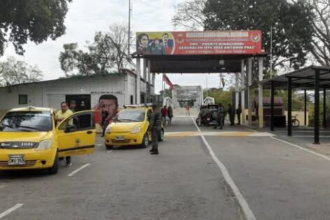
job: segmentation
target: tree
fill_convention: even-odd
[[[312,45],[312,50],[311,52],[319,64],[326,66],[330,66],[330,0],[308,0],[308,5],[314,16],[314,19],[312,19],[312,23],[314,30]]]
[[[108,33],[105,37],[109,46],[112,48],[112,57],[114,58],[115,64],[117,67],[118,73],[121,68],[122,68],[127,65],[128,59],[127,60],[127,55],[125,52],[128,48],[128,28],[126,25],[114,24],[110,27],[110,33]]]
[[[43,76],[42,72],[39,70],[37,66],[29,66],[26,62],[17,60],[13,57],[9,57],[6,61],[0,63],[0,82],[4,82],[0,86],[12,85],[30,82],[36,82],[42,80]]]
[[[301,1],[289,3],[287,0],[272,1],[264,0],[207,0],[203,12],[205,17],[204,26],[205,30],[261,30],[263,34],[262,38],[263,48],[270,53],[270,32],[272,26],[273,38],[272,45],[274,58],[273,67],[282,67],[286,65],[293,68],[298,68],[306,63],[306,54],[311,50],[311,46],[310,42],[312,41],[313,28],[311,20],[312,14],[306,5]],[[266,62],[266,67],[268,66],[268,62]]]
[[[8,42],[11,42],[14,46],[17,54],[23,55],[25,51],[23,46],[29,40],[39,44],[51,37],[53,41],[65,33],[64,20],[68,10],[67,3],[72,1],[70,0],[17,0],[0,0],[0,57],[4,54],[5,47]]]
[[[115,24],[110,27],[110,32],[108,33],[97,32],[94,38],[94,42],[90,43],[86,45],[87,50],[78,49],[78,43],[63,44],[64,51],[60,53],[59,61],[60,61],[62,70],[64,71],[67,76],[72,75],[82,75],[105,74],[109,73],[115,69],[119,72],[121,68],[124,68],[130,61],[127,55],[124,51],[127,51],[128,44],[127,27],[124,25]]]
[[[169,97],[172,98],[172,90],[170,89],[165,89],[165,93],[164,95],[165,97]],[[161,90],[160,93],[161,96],[163,96],[163,92],[164,90]]]
[[[219,104],[220,102],[223,106],[228,107],[226,106],[230,103],[232,103],[232,94],[233,90],[226,91],[226,90],[219,89],[215,88],[211,88],[203,91],[204,97],[208,97],[206,96],[213,97],[215,100],[215,104]]]
[[[176,13],[173,18],[172,21],[174,25],[175,26],[179,26],[183,27],[188,30],[202,30],[204,25],[205,17],[203,13],[202,13],[204,9],[206,0],[188,0],[190,1],[183,2],[178,4],[176,8]]]

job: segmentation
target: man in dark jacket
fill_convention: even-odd
[[[228,108],[227,110],[229,117],[230,121],[230,125],[233,126],[234,126],[235,114],[235,110],[234,106],[233,106],[230,104],[228,104]]]
[[[101,114],[101,118],[102,132],[102,136],[100,137],[104,137],[106,128],[107,128],[109,119],[109,114],[105,107],[106,106],[102,106]]]
[[[152,136],[152,148],[150,151],[150,153],[154,155],[158,155],[159,154],[158,149],[158,137],[161,130],[161,122],[162,124],[161,114],[159,113],[157,105],[153,105],[152,107],[153,111],[150,116],[149,125],[148,131],[151,132]]]
[[[217,128],[218,125],[220,129],[222,129],[224,124],[223,122],[224,122],[225,112],[224,108],[220,102],[217,109],[217,123],[215,125],[214,129],[218,129]]]
[[[236,112],[238,123],[236,124],[240,125],[241,123],[241,113],[242,111],[240,106],[238,106],[237,110],[236,108]]]

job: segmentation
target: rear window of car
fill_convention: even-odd
[[[119,112],[115,118],[115,121],[120,122],[141,122],[145,120],[145,111],[143,110],[126,110],[128,111],[123,111]]]

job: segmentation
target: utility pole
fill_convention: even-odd
[[[272,46],[273,40],[273,25],[271,25],[270,40],[270,78],[273,78],[273,44]]]
[[[131,0],[129,0],[129,6],[128,21],[128,54],[126,55],[130,56],[130,50],[131,42],[130,44],[131,36],[131,10],[132,12],[131,4]]]

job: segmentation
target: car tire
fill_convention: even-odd
[[[50,175],[54,175],[58,173],[59,161],[58,154],[56,153],[55,159],[52,167],[49,168],[48,171]]]
[[[109,150],[113,149],[113,145],[105,145],[106,149]]]
[[[159,143],[160,142],[164,141],[164,131],[162,128],[161,131],[159,133],[158,138]]]
[[[147,134],[145,134],[142,140],[142,142],[141,147],[146,148],[148,147],[149,143],[149,138]]]
[[[196,120],[196,123],[200,128],[202,124],[201,123],[201,118],[198,117]]]

